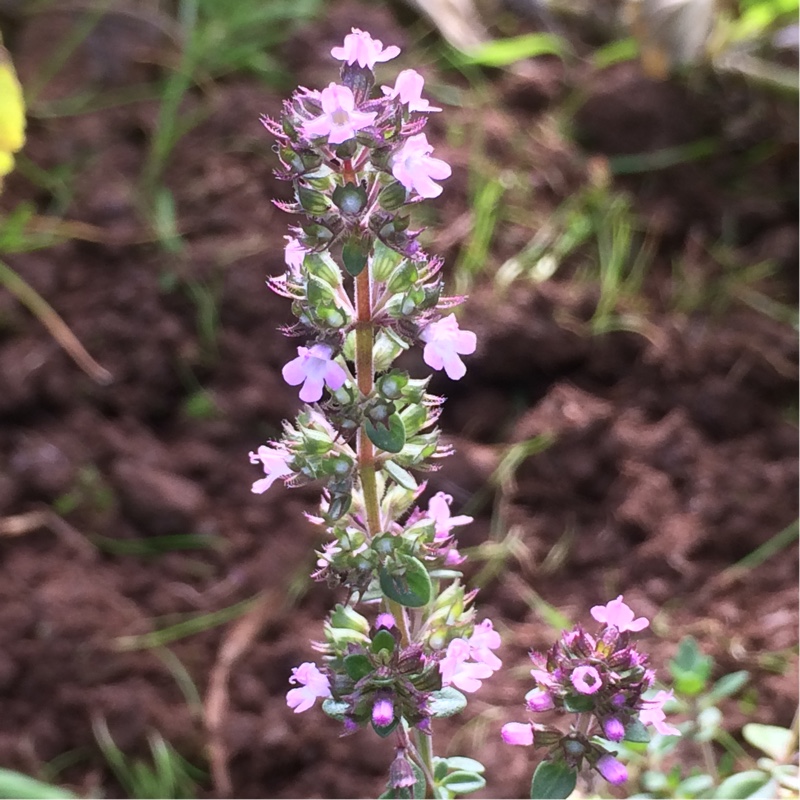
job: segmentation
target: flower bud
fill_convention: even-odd
[[[428,421],[428,410],[420,404],[411,404],[401,412],[400,417],[402,419],[407,438],[412,436],[419,432],[425,425]]]
[[[328,253],[312,253],[306,255],[304,260],[303,265],[308,274],[331,287],[333,289],[341,285],[342,281],[341,273],[337,265],[333,261]]]
[[[623,764],[611,755],[606,753],[598,759],[596,766],[599,773],[610,783],[614,785],[618,785],[624,783],[628,777],[627,769]]]
[[[382,188],[378,196],[378,201],[381,207],[387,211],[394,211],[400,208],[405,204],[407,197],[407,191],[399,182],[395,181]]]
[[[394,706],[390,697],[383,695],[379,695],[376,699],[372,709],[372,722],[377,727],[385,727],[391,724],[394,719]]]
[[[320,192],[300,186],[296,192],[298,201],[303,209],[309,214],[313,216],[322,216],[327,213],[330,207],[330,202],[327,197]]]
[[[411,765],[405,756],[405,748],[398,748],[396,752],[396,757],[390,766],[389,773],[389,782],[392,787],[396,789],[413,787],[416,782],[416,777]]]
[[[533,729],[531,723],[516,723],[512,722],[504,725],[501,730],[501,735],[503,740],[506,744],[520,746],[529,746],[533,744],[534,738]]]
[[[338,186],[334,189],[332,197],[333,201],[343,214],[354,216],[359,214],[365,207],[367,199],[367,195],[363,186],[356,186],[351,183],[342,186]]]
[[[624,726],[620,720],[614,717],[613,717],[603,721],[603,728],[606,738],[615,742],[620,742],[624,738],[625,732]]]
[[[368,634],[370,627],[366,618],[354,610],[352,607],[341,604],[337,604],[330,618],[330,623],[332,627],[337,628],[348,629],[360,632],[365,636]]]
[[[376,240],[374,244],[371,268],[373,278],[378,282],[385,282],[397,266],[402,261],[402,256],[388,247],[380,240]]]
[[[543,712],[554,708],[554,702],[552,697],[548,691],[536,688],[527,693],[525,697],[527,708],[533,712]]]
[[[402,395],[402,391],[408,383],[408,375],[395,370],[388,374],[380,377],[376,382],[376,388],[379,394],[390,400],[398,400]]]
[[[388,280],[387,287],[388,291],[393,294],[398,294],[407,291],[419,279],[419,274],[415,265],[409,261],[403,261],[395,270]]]

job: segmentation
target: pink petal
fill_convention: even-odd
[[[449,353],[443,358],[445,371],[448,376],[451,380],[460,380],[466,373],[466,367],[459,357],[453,353]]]
[[[459,330],[454,339],[454,348],[459,354],[468,355],[475,352],[477,345],[477,338],[474,332],[463,330]]]
[[[319,401],[323,394],[323,389],[324,381],[322,377],[312,376],[307,376],[299,394],[300,399],[306,403],[310,403]]]
[[[324,381],[330,389],[334,391],[338,390],[345,383],[347,376],[343,368],[338,364],[334,362],[330,362],[327,367],[324,377]]]
[[[444,368],[444,363],[439,350],[434,343],[427,343],[423,351],[423,359],[428,366],[435,370],[440,370]]]
[[[306,380],[306,371],[305,364],[307,359],[301,355],[286,364],[282,370],[282,375],[284,379],[289,385],[294,386],[301,384]]]

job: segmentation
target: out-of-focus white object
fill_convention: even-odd
[[[463,52],[469,52],[489,40],[488,32],[483,24],[472,0],[406,0],[413,6],[429,18],[445,39],[453,46]]]
[[[716,6],[715,0],[627,0],[625,11],[626,21],[639,44],[643,69],[651,78],[665,79],[674,68],[695,63],[704,59],[714,25]]]

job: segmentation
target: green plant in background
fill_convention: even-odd
[[[156,124],[140,180],[145,206],[154,229],[169,253],[179,250],[179,225],[173,195],[161,182],[164,169],[177,142],[208,114],[208,109],[203,106],[187,111],[184,102],[189,91],[196,86],[206,90],[217,80],[234,73],[252,73],[271,86],[285,83],[289,77],[274,51],[303,23],[312,18],[321,9],[321,0],[238,0],[234,3],[222,3],[217,0],[178,0],[177,21],[180,45],[170,72],[160,93],[161,101]]]
[[[589,331],[595,335],[615,330],[642,331],[644,315],[641,311],[641,288],[654,254],[654,241],[640,232],[641,225],[633,211],[629,197],[610,188],[605,179],[600,179],[564,202],[518,254],[504,262],[496,273],[495,282],[500,291],[505,291],[516,280],[523,277],[536,282],[547,280],[569,259],[576,264],[576,280],[598,282],[599,293],[595,311],[588,324]],[[593,254],[589,248],[593,243],[595,250]]]
[[[621,755],[634,772],[641,790],[632,798],[779,798],[796,796],[799,787],[797,772],[797,740],[798,722],[796,717],[790,729],[754,723],[746,723],[741,731],[745,742],[758,752],[754,758],[723,726],[725,716],[719,704],[737,695],[747,684],[751,676],[744,670],[727,674],[712,683],[713,659],[702,653],[693,637],[687,635],[680,644],[677,655],[669,664],[674,695],[667,708],[686,717],[687,721],[680,724],[682,739],[657,735],[646,745],[626,745]],[[693,745],[700,750],[704,767],[695,767],[687,774],[676,761],[676,747],[686,748]]]
[[[199,786],[206,776],[204,772],[187,761],[175,751],[176,750],[157,733],[150,734],[149,741],[151,756],[151,763],[138,759],[131,758],[121,751],[114,741],[104,720],[98,719],[93,722],[94,733],[103,754],[125,792],[127,797],[139,800],[149,800],[153,798],[189,798],[197,796]]]
[[[39,780],[19,772],[12,770],[0,768],[0,798],[11,800],[71,800],[77,797],[74,793],[55,784]]]

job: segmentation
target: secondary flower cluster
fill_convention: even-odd
[[[648,660],[630,641],[630,633],[643,630],[650,624],[645,617],[636,618],[621,596],[603,606],[591,608],[593,618],[604,625],[596,636],[591,635],[579,625],[564,633],[548,652],[530,654],[534,667],[531,672],[537,686],[526,695],[526,707],[532,712],[555,711],[578,715],[581,723],[565,735],[556,727],[531,722],[506,724],[501,731],[504,742],[514,745],[533,745],[548,748],[548,760],[564,763],[576,772],[585,760],[612,784],[623,783],[627,778],[627,770],[603,745],[591,739],[594,734],[611,742],[647,740],[645,725],[651,725],[662,735],[680,735],[679,730],[665,721],[664,704],[672,695],[662,690],[649,699],[644,695],[653,685],[656,676],[648,666]]]

